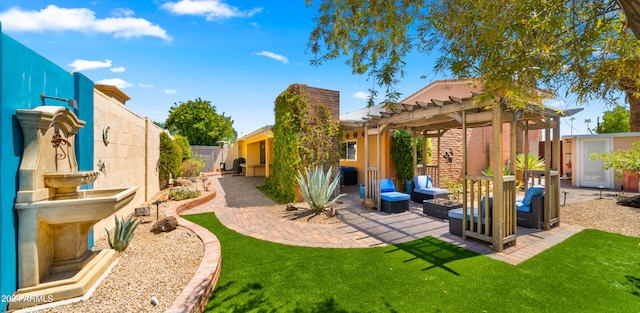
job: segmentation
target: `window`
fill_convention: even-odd
[[[357,145],[355,140],[353,141],[348,141],[341,143],[341,147],[342,159],[345,160],[350,160],[354,161],[358,159],[356,157],[357,149]]]

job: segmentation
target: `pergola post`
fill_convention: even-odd
[[[502,130],[502,107],[500,103],[494,103],[492,110],[492,137],[493,141],[492,154],[493,182],[493,197],[492,222],[492,240],[494,251],[500,252],[503,250],[504,232],[502,220],[504,219],[503,213],[504,201],[502,170],[503,158],[502,153],[503,149]]]
[[[560,161],[560,122],[559,117],[553,117],[552,120],[554,122],[553,133],[553,147],[552,151],[553,169],[556,172],[554,176],[550,177],[553,181],[553,183],[548,185],[555,189],[550,195],[554,195],[550,200],[550,210],[555,213],[554,216],[557,219],[556,226],[560,226],[559,192],[560,184],[559,178],[561,162]],[[551,215],[549,219],[551,221]]]
[[[363,138],[364,142],[364,170],[365,192],[365,198],[371,198],[372,196],[369,191],[370,189],[369,184],[370,180],[369,173],[369,132],[368,133],[369,128],[366,124],[364,127],[364,134]]]
[[[467,124],[466,111],[462,111],[462,146],[463,154],[462,161],[463,191],[462,189],[463,195],[462,197],[463,201],[463,208],[468,208],[468,201],[473,201],[473,199],[468,199],[467,194],[468,196],[469,189],[467,177],[468,174],[467,169],[467,132]],[[463,210],[462,229],[462,236],[465,241],[467,238],[466,233],[467,225],[466,210]],[[440,131],[438,131],[438,151],[440,144]],[[439,165],[439,156],[438,159],[438,167]],[[473,185],[471,188],[473,189]]]
[[[548,180],[551,176],[551,167],[553,161],[551,155],[551,119],[549,116],[545,116],[545,143],[544,145],[545,149],[544,153],[545,163],[545,180]],[[545,184],[545,194],[548,195],[544,197],[544,225],[543,225],[546,230],[550,230],[550,219],[551,209],[550,205],[551,185],[548,181]]]
[[[417,159],[417,140],[416,133],[415,131],[411,131],[411,133],[413,141],[413,162],[414,176],[417,175],[418,175],[418,171],[417,164],[418,166]],[[410,190],[405,191],[410,194]]]

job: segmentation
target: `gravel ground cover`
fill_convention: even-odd
[[[196,235],[186,228],[180,226],[172,232],[155,234],[150,231],[155,221],[155,211],[151,215],[145,218],[149,223],[140,224],[129,247],[120,255],[116,264],[87,301],[46,309],[41,312],[142,312],[164,312],[169,308],[193,276],[202,259],[204,251],[204,245]],[[94,249],[107,249],[108,245],[106,236],[101,236],[96,242]],[[152,304],[152,296],[159,300],[157,305]],[[162,208],[167,206],[162,204],[160,218],[163,218]],[[167,205],[176,204],[171,202]]]

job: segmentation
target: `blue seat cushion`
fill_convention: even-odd
[[[444,189],[432,187],[430,188],[415,188],[414,191],[415,192],[433,196],[440,195],[448,195],[449,193],[450,192],[446,189]]]
[[[485,215],[486,209],[486,205],[485,196],[483,196],[481,200],[481,211],[483,216]],[[493,197],[489,197],[489,208],[492,208],[493,204]]]
[[[462,208],[457,208],[448,211],[448,217],[451,219],[457,219],[462,220],[463,210]],[[478,219],[477,214],[477,212],[474,212],[474,223],[477,223]],[[471,212],[469,208],[467,208],[467,212],[468,220],[470,220],[470,218]],[[485,224],[486,218],[485,216],[482,221],[482,224]],[[488,220],[491,221],[491,219]]]
[[[394,202],[408,200],[410,199],[410,195],[403,193],[397,192],[393,191],[395,192],[387,192],[381,193],[381,200],[382,200],[390,202]]]
[[[380,188],[381,193],[391,192],[395,192],[396,190],[395,186],[391,178],[384,178],[386,179],[382,179],[380,183],[381,185],[381,190]]]
[[[535,196],[539,196],[543,194],[544,194],[544,186],[542,185],[536,185],[530,187],[525,194],[524,199],[522,199],[522,203],[527,206],[531,205],[532,198]]]
[[[425,188],[429,188],[433,187],[433,183],[430,177],[431,176],[425,175],[414,176],[414,188],[420,189]]]
[[[516,210],[522,212],[531,212],[532,209],[531,205],[524,205],[524,203],[522,201],[518,200],[516,200]]]

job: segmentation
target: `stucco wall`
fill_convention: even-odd
[[[95,120],[93,129],[94,133],[94,168],[100,170],[99,164],[104,164],[104,170],[94,184],[95,189],[138,186],[135,198],[130,203],[116,213],[117,217],[130,215],[136,207],[144,206],[160,191],[159,182],[159,174],[156,167],[159,156],[159,136],[162,130],[148,119],[138,115],[116,100],[95,89],[94,92],[94,108]],[[94,225],[94,237],[105,236],[105,228],[111,229],[114,225],[114,219],[113,215]],[[103,143],[103,135],[105,127],[109,128],[108,144]]]

